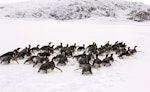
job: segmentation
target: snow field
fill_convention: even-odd
[[[81,46],[82,44],[88,45],[93,43],[91,42],[96,42],[99,46],[104,44],[108,41],[113,44],[117,40],[125,42],[132,48],[136,45],[138,46],[137,51],[143,51],[138,53],[130,57],[123,59],[118,59],[117,56],[114,57],[116,61],[112,65],[111,67],[104,67],[97,69],[92,69],[94,75],[82,76],[81,74],[81,70],[73,71],[73,70],[78,68],[78,65],[76,64],[73,66],[69,64],[66,66],[59,66],[63,71],[62,73],[56,69],[48,74],[42,73],[38,73],[38,67],[33,68],[32,65],[25,65],[23,64],[25,60],[20,60],[18,65],[16,62],[6,65],[0,65],[0,86],[1,92],[32,92],[34,91],[39,92],[71,92],[98,92],[96,91],[103,92],[112,92],[110,91],[117,92],[132,92],[134,91],[139,92],[143,91],[144,92],[149,92],[150,90],[148,85],[150,84],[150,78],[149,80],[150,74],[148,73],[149,67],[149,57],[150,53],[149,46],[150,41],[149,34],[150,36],[149,28],[149,24],[129,22],[124,23],[120,22],[114,22],[116,23],[111,22],[106,24],[100,23],[95,24],[87,21],[88,20],[82,21],[67,22],[53,21],[40,21],[18,20],[5,20],[1,19],[0,22],[0,26],[1,30],[0,39],[1,44],[0,49],[0,55],[8,51],[10,51],[18,47],[23,48],[29,44],[32,46],[36,46],[38,43],[41,46],[48,44],[48,42],[53,42],[54,45],[57,45],[63,42],[64,47],[68,42],[70,45],[76,43]],[[69,59],[72,62],[76,62],[75,60]]]

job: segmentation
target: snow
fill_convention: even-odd
[[[105,17],[106,19],[109,17],[116,19],[125,20],[132,18],[132,20],[139,20],[139,17],[137,17],[138,13],[142,11],[146,12],[148,14],[150,14],[150,6],[142,3],[130,2],[122,0],[68,0],[43,0],[33,0],[29,1],[21,2],[17,3],[3,4],[0,5],[0,17],[17,18],[28,18],[47,19],[66,20],[73,20],[89,18],[101,17]],[[150,20],[149,15],[147,15],[145,14],[145,20]],[[136,13],[132,14],[133,10]]]
[[[23,64],[25,60],[20,60],[18,64],[15,62],[8,65],[0,64],[0,86],[1,92],[34,92],[32,91],[39,92],[98,92],[96,91],[103,92],[150,92],[149,86],[150,84],[149,64],[150,54],[149,46],[150,44],[150,24],[145,22],[144,23],[140,23],[128,21],[113,21],[111,18],[106,21],[100,19],[96,20],[92,18],[90,19],[72,21],[68,21],[42,20],[35,20],[25,19],[27,20],[19,19],[21,20],[15,19],[2,19],[1,17],[0,22],[0,43],[1,41],[0,48],[0,55],[8,51],[10,51],[18,47],[23,48],[29,44],[32,46],[37,46],[35,45],[40,44],[40,46],[48,44],[48,42],[54,42],[51,44],[58,45],[61,41],[65,46],[67,43],[72,44],[77,43],[77,45],[81,45],[86,44],[86,46],[91,43],[96,42],[99,46],[104,44],[109,40],[111,44],[118,40],[121,41],[126,42],[128,46],[132,48],[136,45],[138,46],[137,51],[143,51],[138,53],[130,57],[124,59],[120,59],[115,56],[115,61],[111,67],[104,67],[97,69],[92,69],[94,75],[81,75],[81,70],[73,71],[79,67],[76,64],[74,65],[69,64],[66,66],[59,66],[63,71],[62,73],[57,70],[52,71],[47,74],[43,73],[38,73],[38,67],[33,68],[32,65],[25,65]],[[73,63],[77,60],[72,59],[68,59]]]
[[[28,1],[32,1],[30,0],[0,0],[0,3],[3,4],[10,3],[21,2]]]
[[[30,1],[32,0],[0,0],[0,3],[8,3],[19,2]],[[140,2],[144,2],[146,4],[150,4],[150,1],[146,0],[127,0],[127,1]]]

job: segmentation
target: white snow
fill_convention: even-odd
[[[150,92],[150,87],[149,89],[150,81],[150,76],[149,69],[150,61],[149,63],[150,55],[150,51],[149,47],[150,43],[150,23],[140,23],[125,21],[110,21],[111,19],[107,21],[91,19],[74,21],[68,21],[62,22],[64,21],[46,20],[22,20],[14,19],[10,20],[4,19],[0,19],[0,43],[1,41],[0,48],[0,55],[8,51],[10,51],[18,47],[23,48],[29,44],[32,46],[36,46],[37,44],[44,45],[48,44],[48,42],[53,42],[54,45],[58,45],[61,41],[65,46],[67,43],[72,44],[77,43],[77,45],[83,45],[84,43],[87,45],[93,43],[91,42],[96,42],[99,46],[104,44],[109,40],[111,44],[118,40],[126,42],[128,46],[132,48],[136,45],[138,46],[137,50],[143,52],[139,52],[133,56],[125,59],[120,59],[115,56],[115,60],[118,60],[113,63],[111,67],[102,67],[97,70],[93,68],[93,75],[81,75],[81,70],[73,71],[75,69],[79,67],[76,65],[73,66],[69,64],[66,66],[59,67],[63,70],[62,74],[59,70],[55,70],[47,74],[43,73],[38,73],[38,67],[33,68],[32,65],[24,65],[24,60],[19,61],[20,64],[15,63],[15,62],[8,65],[0,64],[0,92],[61,92]],[[76,62],[72,59],[68,59],[72,62]]]

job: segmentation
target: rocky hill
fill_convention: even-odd
[[[66,20],[72,20],[89,18],[96,17],[110,17],[118,19],[124,19],[136,21],[140,22],[145,21],[149,21],[150,19],[150,5],[147,5],[142,3],[134,2],[130,2],[121,0],[117,1],[119,0],[32,0],[32,1],[16,3],[6,4],[0,5],[0,17],[19,18],[38,18],[47,19]]]

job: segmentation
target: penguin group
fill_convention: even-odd
[[[16,61],[19,65],[19,62],[17,61],[23,60],[24,60],[24,64],[32,64],[34,68],[35,67],[39,67],[39,68],[38,72],[45,71],[45,73],[48,73],[49,68],[51,70],[57,69],[61,72],[64,72],[58,67],[61,66],[67,66],[70,62],[71,64],[70,60],[73,60],[75,64],[78,64],[78,66],[76,70],[82,69],[82,73],[80,74],[92,74],[92,68],[96,68],[107,67],[111,66],[115,60],[114,57],[115,54],[119,59],[123,59],[130,56],[134,55],[138,51],[136,50],[137,46],[134,46],[132,49],[125,44],[127,43],[117,41],[113,44],[110,44],[109,40],[106,44],[98,46],[95,42],[86,46],[84,44],[81,46],[77,46],[75,42],[73,45],[66,44],[64,47],[63,43],[59,43],[61,44],[56,46],[51,43],[53,42],[49,42],[48,45],[42,46],[38,45],[35,47],[31,47],[31,45],[28,46],[22,49],[20,48],[18,48],[3,54],[0,57],[0,63],[3,64],[9,64],[13,61]]]

